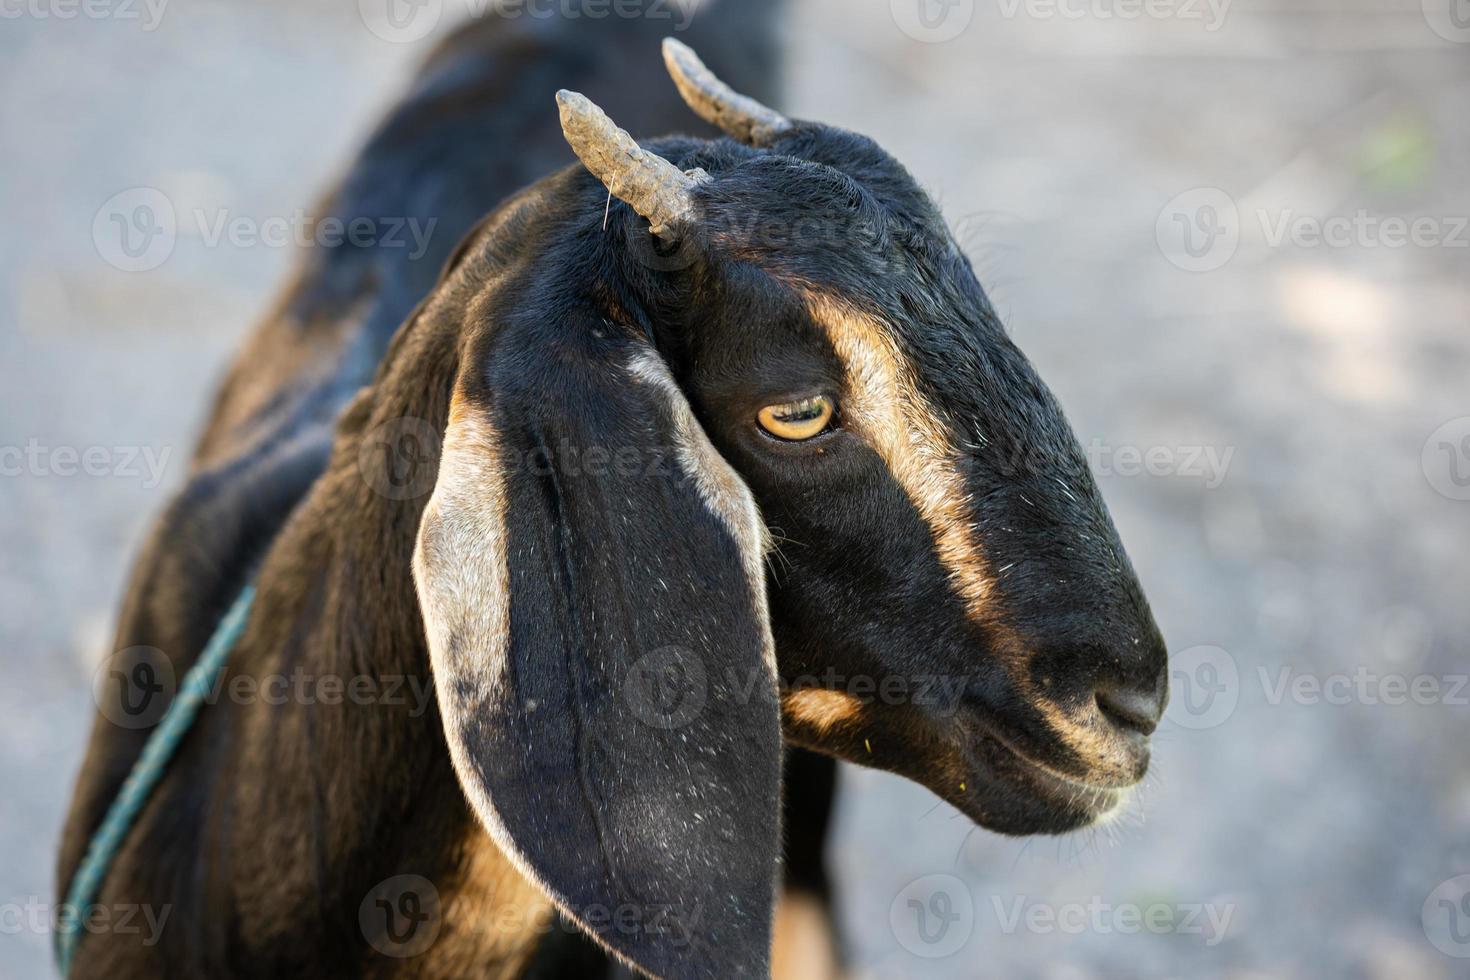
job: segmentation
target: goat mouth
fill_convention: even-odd
[[[981,825],[999,833],[1021,835],[1044,833],[1063,833],[1084,828],[1112,816],[1121,806],[1129,793],[1126,787],[1085,782],[1057,773],[1054,769],[1030,759],[1002,738],[988,731],[968,737],[961,752],[965,765],[976,777],[974,781],[964,781],[941,795]]]

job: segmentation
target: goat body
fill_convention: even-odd
[[[396,522],[417,523],[416,511],[375,494],[358,471],[362,444],[383,408],[444,428],[448,390],[428,390],[423,378],[453,378],[454,337],[405,338],[390,377],[374,379],[394,333],[430,291],[455,246],[510,193],[573,161],[551,109],[551,92],[568,83],[584,86],[645,132],[695,127],[649,52],[669,26],[655,19],[544,22],[484,16],[456,32],[430,56],[411,92],[380,127],[319,213],[342,218],[415,219],[433,230],[422,256],[387,247],[313,246],[275,308],[243,346],[218,394],[186,485],[159,520],[138,560],[120,613],[115,650],[144,645],[163,651],[175,676],[182,677],[237,591],[254,577],[262,583],[254,629],[232,654],[227,672],[265,683],[303,670],[315,678],[373,678],[384,693],[397,683],[428,691],[432,682],[409,568],[413,536],[400,534]],[[451,771],[435,704],[384,697],[381,704],[237,702],[226,695],[208,705],[122,848],[98,901],[173,910],[158,946],[142,947],[125,935],[89,934],[79,948],[73,976],[588,976],[611,968],[605,954],[557,920],[548,900],[511,867],[475,821]],[[148,735],[98,718],[66,828],[58,870],[62,890]],[[364,943],[364,899],[406,869],[434,881],[441,909],[432,950],[409,959],[380,954]],[[776,74],[770,32],[775,3],[723,4],[695,19],[690,31],[726,74],[766,93]]]
[[[395,698],[222,702],[206,711],[123,848],[101,901],[182,906],[157,948],[97,935],[80,946],[81,975],[585,975],[606,965],[578,933],[652,976],[700,978],[768,974],[781,845],[783,743],[914,778],[984,827],[1010,835],[1069,831],[1106,816],[1143,776],[1167,692],[1166,649],[1075,437],[1054,398],[1008,335],[936,206],[903,167],[869,138],[814,122],[791,120],[723,84],[686,45],[665,41],[665,62],[683,100],[732,139],[670,138],[640,145],[585,95],[558,92],[562,134],[581,161],[506,199],[496,146],[551,138],[491,95],[540,71],[547,86],[600,81],[620,50],[474,26],[440,50],[408,104],[387,122],[335,199],[337,212],[383,217],[408,199],[463,241],[430,291],[429,265],[379,249],[319,249],[227,382],[188,485],[145,550],[124,610],[118,646],[157,646],[184,669],[235,592],[253,578],[258,604],[230,667],[259,681],[293,674],[435,690],[429,711]],[[60,867],[65,880],[143,739],[98,722]],[[819,847],[831,778],[787,795],[787,834],[809,852]],[[663,85],[621,76],[625,123],[664,129]],[[792,853],[787,885],[824,893],[819,857]],[[763,562],[776,540],[793,546],[769,569]],[[546,930],[560,913],[577,931]]]

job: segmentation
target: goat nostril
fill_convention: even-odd
[[[1101,713],[1118,727],[1139,732],[1146,736],[1151,735],[1156,728],[1162,712],[1161,699],[1154,693],[1125,688],[1106,688],[1096,692],[1096,702]]]

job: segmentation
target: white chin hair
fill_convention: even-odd
[[[1129,805],[1134,799],[1134,786],[1117,790],[1114,802],[1108,809],[1100,813],[1093,821],[1091,827],[1106,828],[1116,823],[1131,810]]]

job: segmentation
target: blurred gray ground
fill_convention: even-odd
[[[1470,472],[1470,422],[1432,432],[1470,414],[1470,237],[1453,219],[1470,214],[1470,41],[1465,0],[1380,0],[1163,4],[1152,17],[1122,17],[1127,0],[957,0],[932,30],[914,18],[914,0],[805,0],[788,25],[792,111],[876,136],[937,194],[1014,333],[1056,390],[1103,473],[1100,481],[1176,657],[1175,698],[1140,803],[1113,828],[1061,840],[1013,841],[974,831],[923,790],[888,776],[848,769],[833,856],[843,884],[843,916],[861,977],[1467,977],[1470,925],[1452,878],[1470,871],[1470,691],[1452,690],[1467,668],[1470,506],[1452,478]],[[139,185],[162,189],[178,209],[219,208],[258,220],[308,207],[398,91],[427,42],[389,43],[365,30],[356,4],[173,1],[153,31],[142,21],[24,16],[0,20],[0,447],[39,447],[46,473],[0,476],[0,736],[0,911],[50,897],[57,831],[88,727],[91,668],[107,650],[114,607],[131,553],[175,486],[219,370],[287,272],[290,249],[217,245],[185,232],[161,267],[129,274],[103,261],[93,220],[110,196]],[[59,447],[136,447],[170,455],[160,487],[113,455],[108,476],[67,475]],[[49,937],[0,914],[0,977],[47,976]],[[1391,677],[1439,682],[1429,704],[1392,704]],[[1311,240],[1310,219],[1358,219],[1334,245]],[[1306,676],[1346,696],[1279,695],[1279,684]],[[1419,242],[1395,246],[1391,218],[1428,218]],[[1191,461],[1205,449],[1230,462],[1222,474]],[[1153,472],[1139,472],[1128,450],[1155,451]],[[442,32],[465,1],[447,0]]]

